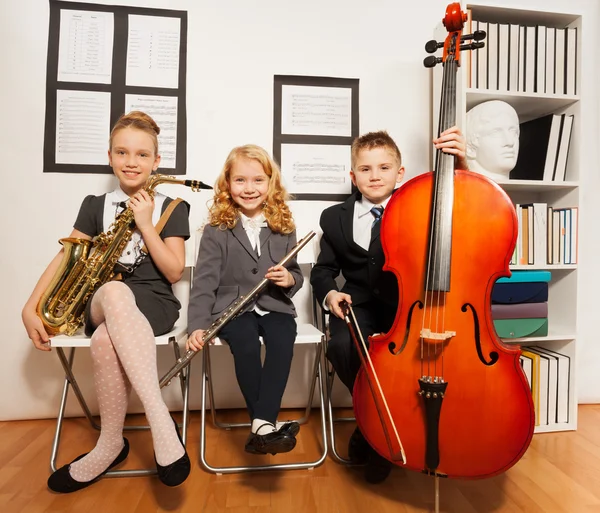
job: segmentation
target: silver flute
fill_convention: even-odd
[[[254,300],[268,283],[269,279],[263,278],[247,295],[239,297],[205,332],[203,338],[204,343],[208,343],[217,336],[223,326],[243,312],[246,306]],[[170,383],[173,377],[177,376],[184,368],[188,366],[192,359],[199,351],[188,350],[165,375],[159,382],[160,388],[162,388]],[[304,247],[315,235],[315,231],[310,231],[304,238],[300,239],[292,249],[277,265],[284,266],[290,262]]]

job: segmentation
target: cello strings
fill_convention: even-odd
[[[447,118],[446,128],[456,123],[456,91],[457,63],[452,54],[446,61],[446,68],[448,68],[448,78],[449,86],[447,90]],[[444,212],[445,216],[450,216],[451,222],[444,225],[445,230],[450,231],[446,235],[443,240],[447,240],[452,241],[452,226],[454,198],[454,187],[445,187],[445,190],[451,192],[446,199],[448,211]],[[451,154],[446,156],[448,170],[445,174],[445,180],[451,181],[452,185],[454,185],[454,155]],[[452,246],[446,248],[447,256],[444,260],[444,272],[451,280],[451,268]],[[441,369],[440,376],[444,380],[444,340],[441,340],[441,346],[440,365]],[[442,332],[445,333],[446,323],[446,300],[447,292],[443,293],[443,313]],[[448,289],[452,285],[450,280],[448,284]],[[437,374],[437,359],[436,357],[436,376]]]
[[[439,269],[439,253],[440,249],[438,246],[439,234],[436,238],[434,228],[437,224],[438,216],[438,211],[440,210],[439,195],[439,191],[443,190],[442,186],[444,163],[444,156],[439,148],[436,152],[436,165],[430,224],[429,256],[425,292],[425,311],[423,316],[424,326],[427,321],[427,326],[430,332],[437,330],[437,312],[435,312],[436,316],[436,321],[434,327],[434,304],[437,303],[435,291],[440,274]],[[438,137],[442,131],[445,123],[447,111],[447,85],[448,77],[447,66],[444,65],[443,71],[442,88],[442,95],[440,103],[440,112],[438,126]],[[431,345],[429,342],[426,349],[427,357],[427,375],[431,377]],[[430,295],[430,285],[429,280],[431,276],[433,290]],[[421,348],[421,355],[423,359],[423,348]],[[423,338],[421,338],[421,346],[423,343]]]
[[[443,327],[443,312],[441,312],[441,301],[443,294],[441,287],[445,264],[443,241],[445,241],[447,236],[444,220],[447,214],[446,209],[447,202],[448,160],[447,155],[440,150],[440,159],[441,163],[439,176],[437,177],[439,198],[436,202],[438,210],[436,219],[438,231],[438,236],[436,242],[436,259],[438,263],[435,270],[437,277],[438,288],[435,297],[436,307],[435,309],[436,313],[435,332],[439,334],[441,330],[440,323]],[[439,129],[440,134],[448,127],[449,110],[451,101],[450,95],[451,79],[450,69],[451,56],[449,61],[448,58],[444,64],[443,114],[441,125]],[[434,337],[432,350],[433,354],[433,378],[437,377],[437,343]]]
[[[441,156],[441,162],[438,188],[442,196],[439,205],[439,216],[437,220],[441,225],[441,232],[436,241],[436,258],[439,262],[434,271],[438,274],[437,279],[441,285],[442,278],[448,276],[451,268],[451,247],[437,247],[437,243],[443,244],[444,241],[451,241],[453,200],[454,157],[439,151]],[[456,110],[456,62],[451,52],[444,64],[443,98],[442,103],[443,116],[439,132],[441,132],[455,124]],[[447,292],[438,287],[436,298],[436,320],[435,327],[436,333],[444,334],[446,326],[446,300]],[[438,377],[438,342],[440,345],[440,368],[441,372],[439,376],[443,378],[444,350],[444,336],[437,342],[434,338],[433,345],[433,359],[434,377]],[[449,218],[450,222],[446,222]]]
[[[424,365],[423,361],[424,357],[424,350],[423,333],[426,325],[431,328],[431,312],[433,304],[429,306],[429,287],[430,271],[432,264],[435,272],[436,251],[434,244],[434,232],[432,223],[435,218],[437,202],[437,192],[436,180],[434,180],[434,188],[432,198],[432,205],[430,222],[429,245],[429,251],[426,271],[424,297],[424,308],[422,320],[420,343],[421,373],[421,377],[425,376]],[[436,149],[435,172],[435,178],[439,177],[440,165],[440,152]],[[438,137],[444,113],[444,103],[442,98],[438,122]],[[429,352],[429,348],[427,345],[427,373],[430,374],[429,363],[430,357]],[[445,82],[446,78],[444,69],[442,81],[442,91],[445,91]],[[426,320],[429,315],[429,321]]]

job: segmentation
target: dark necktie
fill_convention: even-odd
[[[384,206],[378,205],[371,208],[370,213],[373,215],[374,219],[372,223],[371,232],[371,241],[379,235],[380,231],[380,221],[384,210]]]

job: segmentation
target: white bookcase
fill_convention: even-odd
[[[527,180],[511,180],[499,183],[515,203],[543,202],[555,208],[568,207],[579,207],[580,156],[581,152],[580,121],[581,103],[579,93],[574,95],[501,91],[467,87],[469,67],[463,51],[462,62],[457,79],[457,124],[465,131],[465,117],[468,110],[481,103],[493,99],[505,101],[514,107],[519,115],[520,123],[549,114],[574,114],[574,119],[565,182],[551,182]],[[549,319],[549,336],[504,340],[508,343],[542,346],[569,356],[571,360],[569,394],[569,422],[536,427],[536,433],[577,429],[576,357],[577,333],[578,273],[577,264],[563,265],[525,265],[511,266],[512,270],[527,269],[541,269],[551,271],[552,277],[549,287],[548,315]],[[473,3],[463,4],[463,10],[470,9],[473,20],[486,22],[562,28],[577,28],[577,86],[580,90],[581,49],[581,16],[572,14],[504,8],[499,1],[497,7],[484,6]],[[432,105],[434,125],[439,117],[439,102],[441,83],[441,65],[434,68]],[[433,36],[439,41],[443,41],[447,35],[446,29],[440,23]],[[435,136],[437,133],[437,126],[433,126]],[[466,25],[463,33],[469,32]],[[580,208],[579,216],[584,215]]]

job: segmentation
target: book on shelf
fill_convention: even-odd
[[[505,92],[509,90],[509,71],[511,55],[510,54],[510,26],[507,24],[498,24],[498,91]]]
[[[570,227],[571,235],[570,239],[571,245],[571,259],[570,263],[574,264],[578,263],[578,207],[571,207],[571,223]]]
[[[556,28],[555,33],[555,94],[564,94],[565,82],[565,73],[566,69],[565,62],[565,29]]]
[[[488,73],[488,62],[487,58],[488,52],[488,45],[486,41],[485,47],[481,49],[477,52],[477,74],[476,87],[480,89],[488,89],[488,83],[487,79]],[[481,22],[477,21],[477,29],[483,31],[487,34],[488,30],[488,24],[485,22]]]
[[[550,114],[520,124],[519,147],[519,152],[516,164],[510,174],[510,179],[533,180],[540,180],[551,181],[554,175],[560,141],[562,116],[557,114]]]
[[[539,372],[538,378],[540,382],[539,387],[539,411],[540,425],[549,425],[549,390],[550,386],[549,379],[549,359],[548,355],[541,353],[530,348],[527,348],[532,352],[533,352],[539,356],[540,371]]]
[[[535,49],[535,87],[534,91],[538,93],[545,93],[546,85],[546,31],[546,27],[541,25],[535,26],[535,36],[536,40]]]
[[[486,41],[487,41],[487,81],[488,79],[487,88],[490,90],[498,90],[499,62],[498,44],[499,42],[498,23],[493,23],[489,22],[487,25],[488,29]]]
[[[555,181],[563,181],[565,180],[568,157],[574,117],[573,115],[562,115],[562,119],[557,156],[552,179]]]
[[[522,354],[520,357],[520,362],[527,380],[530,390],[532,390],[532,359],[527,357]]]
[[[523,91],[530,93],[536,92],[536,73],[537,69],[536,60],[536,26],[525,26],[525,54],[524,77]]]
[[[533,261],[534,265],[538,265],[542,266],[548,263],[547,260],[547,237],[548,233],[547,224],[548,223],[547,218],[548,207],[546,203],[532,203],[531,205],[533,212],[533,249],[534,257]]]
[[[540,359],[539,354],[523,349],[522,350],[522,356],[531,359],[532,363],[531,385],[533,404],[534,402],[535,418],[535,425],[540,426],[540,408],[539,404],[540,398],[540,382],[539,378],[540,370]]]
[[[556,362],[556,410],[555,423],[565,423],[569,422],[570,390],[570,374],[571,370],[570,361],[570,357],[559,352],[543,347],[535,346],[527,348],[534,352],[543,353],[553,358]]]
[[[509,27],[509,47],[508,70],[509,75],[508,78],[508,91],[518,91],[519,71],[519,25],[515,24],[511,24]]]
[[[476,65],[476,59],[477,51],[466,51],[466,60],[468,73],[467,74],[467,88],[472,88],[476,86],[473,82],[475,75],[473,72]],[[466,11],[467,15],[467,20],[465,26],[465,30],[467,34],[472,34],[476,28],[473,22],[472,15],[472,10],[468,7]]]
[[[531,346],[527,348],[531,351],[536,352],[546,359],[548,364],[548,373],[547,390],[548,394],[547,405],[548,410],[547,415],[549,424],[558,423],[558,402],[559,398],[558,385],[558,356],[547,352],[536,346]]]
[[[577,28],[565,28],[565,86],[564,93],[568,95],[573,95],[577,94],[577,81],[576,83],[577,75],[576,69],[577,57]]]
[[[545,65],[546,69],[545,86],[545,92],[548,94],[555,94],[555,61],[556,29],[552,27],[547,27],[546,32],[546,58]]]

